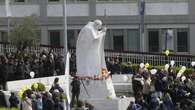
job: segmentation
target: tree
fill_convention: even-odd
[[[37,24],[35,16],[28,16],[30,17],[25,17],[22,22],[15,22],[14,20],[13,25],[13,27],[10,33],[10,39],[11,43],[12,43],[18,47],[16,48],[20,51],[24,51],[27,47],[30,47],[40,44],[40,34],[38,33],[40,29],[39,30],[38,22]]]

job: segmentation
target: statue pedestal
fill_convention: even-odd
[[[106,80],[88,80],[90,81],[82,80],[80,88],[81,88],[80,93],[80,97],[79,99],[83,101],[87,101],[90,104],[94,106],[95,110],[126,110],[131,100],[132,101],[134,100],[131,98],[117,98],[115,92],[112,81],[110,78]]]
[[[81,80],[81,84],[80,86],[81,90],[80,91],[80,98],[81,100],[90,99],[88,98],[93,99],[106,99],[108,97],[112,98],[116,98],[116,96],[113,84],[111,78],[109,78],[105,80]]]
[[[119,99],[121,98],[116,98],[114,99],[88,99],[87,101],[94,106],[94,110],[127,110],[127,108],[129,105],[130,101],[131,101],[135,100],[131,98],[125,98]]]

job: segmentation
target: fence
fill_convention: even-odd
[[[48,50],[52,49],[54,52],[58,53],[63,54],[63,47],[59,46],[55,46],[45,45],[38,45],[40,46],[36,46],[28,48],[25,49],[26,52],[32,52],[39,53],[44,50]],[[16,52],[17,50],[16,46],[8,43],[4,43],[0,42],[0,53],[2,54],[12,52]]]
[[[134,64],[138,64],[142,62],[144,63],[148,63],[151,65],[163,65],[168,63],[172,60],[174,60],[177,66],[184,65],[188,67],[189,67],[192,61],[195,61],[195,57],[191,55],[172,55],[168,56],[168,57],[163,54],[152,53],[142,52],[134,52],[124,51],[120,52],[111,50],[106,50],[105,52],[105,56],[108,58],[117,58],[117,57],[121,59],[123,63],[124,62],[131,62]],[[39,53],[44,49],[48,50],[52,49],[55,52],[61,54],[63,54],[63,47],[59,47],[46,45],[42,45],[34,47],[28,48],[24,51],[31,52]],[[0,53],[11,52],[16,52],[17,50],[15,46],[10,44],[0,42]],[[72,52],[75,52],[75,49],[71,49],[68,51]]]
[[[174,60],[176,65],[179,66],[181,65],[189,67],[191,64],[191,62],[195,60],[195,57],[191,55],[173,55],[167,56],[163,54],[148,53],[144,52],[123,52],[109,51],[109,50],[105,52],[105,56],[109,58],[114,58],[119,57],[122,61],[123,62],[132,62],[134,64],[140,64],[141,62],[145,63],[149,63],[151,65],[164,65],[168,63],[170,63],[171,60]]]

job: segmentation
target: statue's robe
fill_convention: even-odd
[[[99,75],[101,74],[101,70],[102,68],[106,69],[105,57],[104,52],[104,46],[105,32],[99,31],[97,31],[94,27],[94,22],[90,22],[85,26],[84,27],[80,32],[78,38],[76,48],[76,53],[77,71],[77,75],[80,76],[90,76]]]

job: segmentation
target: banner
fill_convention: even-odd
[[[11,17],[12,16],[11,13],[10,0],[5,0],[6,15],[7,17]]]
[[[140,0],[139,4],[139,8],[140,22],[140,28],[142,35],[144,32],[144,23],[145,9],[145,0]]]
[[[144,30],[144,23],[145,9],[145,0],[140,0],[138,1],[139,13],[139,24],[140,38],[140,47],[142,52],[144,52],[146,50],[145,45],[145,40],[143,39],[145,39],[144,35],[145,37]]]
[[[70,69],[70,60],[69,62],[70,58],[70,53],[68,52],[66,56],[66,60],[65,73],[65,77],[66,75],[65,80],[65,93],[67,97],[67,98],[69,105],[71,100],[70,97],[70,92],[69,94],[70,90],[69,92],[70,78],[69,80],[70,76],[70,73],[69,75]]]

